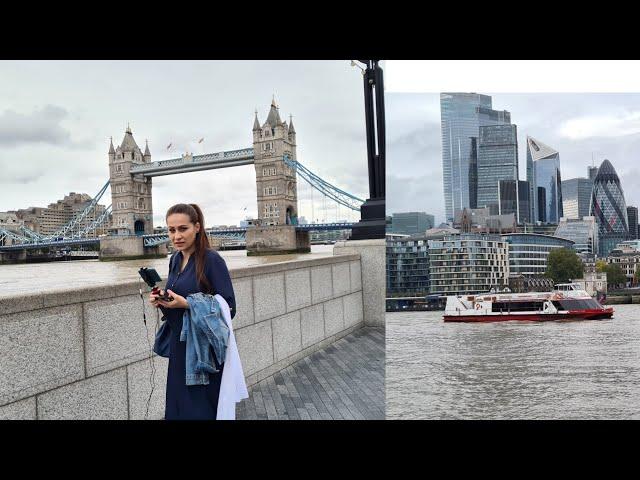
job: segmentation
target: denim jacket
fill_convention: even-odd
[[[186,299],[189,305],[189,309],[185,309],[180,340],[186,342],[186,385],[204,385],[209,384],[209,373],[217,373],[216,365],[211,354],[211,346],[218,365],[224,364],[229,338],[229,329],[225,321],[218,302],[214,296],[197,292],[187,296]],[[170,331],[165,320],[156,335],[153,351],[164,358],[169,357]]]
[[[218,365],[224,364],[229,338],[230,330],[224,319],[219,303],[214,296],[198,292],[187,296],[186,299],[190,309],[185,309],[180,340],[186,342],[186,385],[204,385],[209,384],[209,373],[217,373],[216,364],[211,353],[212,349]]]

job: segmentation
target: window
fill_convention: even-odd
[[[118,172],[122,172],[122,166],[123,165],[119,164],[117,165],[116,166],[116,171]]]

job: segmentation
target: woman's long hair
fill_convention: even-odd
[[[205,275],[205,260],[207,252],[211,247],[205,229],[204,217],[200,208],[197,204],[176,204],[167,210],[166,218],[173,214],[183,214],[187,215],[193,224],[200,223],[200,230],[196,235],[194,256],[195,254],[196,276],[201,289],[205,293],[213,293],[212,287]]]

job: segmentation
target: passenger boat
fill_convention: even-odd
[[[455,296],[448,296],[444,316],[444,322],[476,322],[515,321],[533,321],[606,319],[611,318],[614,312],[613,307],[604,307],[577,284],[557,284],[552,292],[510,293],[498,293],[491,292],[483,294]]]

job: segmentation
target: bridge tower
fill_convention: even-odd
[[[127,127],[122,143],[115,149],[111,140],[109,151],[109,159],[110,181],[112,201],[112,226],[110,230],[111,235],[140,235],[153,233],[152,197],[152,178],[130,174],[130,170],[133,165],[150,163],[152,159],[147,142],[144,154],[133,137],[131,129]]]
[[[284,155],[296,161],[296,132],[291,118],[289,124],[281,120],[278,107],[273,99],[266,121],[261,127],[256,110],[253,128],[254,163],[256,178],[258,217],[259,221],[257,226],[248,228],[246,237],[247,251],[248,255],[261,255],[310,251],[309,233],[295,230],[298,220],[297,185],[297,173],[284,162]]]
[[[291,118],[289,125],[281,120],[277,106],[274,99],[265,123],[260,127],[256,110],[253,131],[253,142],[255,163],[258,211],[258,217],[262,225],[297,225],[298,210],[297,205],[297,183],[296,172],[285,164],[283,156],[288,155],[292,160],[296,160],[296,132]]]

